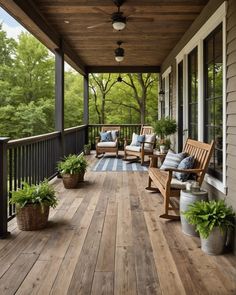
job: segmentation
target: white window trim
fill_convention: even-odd
[[[169,76],[172,70],[170,65],[162,75],[162,79],[166,80],[165,81],[165,89],[163,89],[165,93],[165,117],[169,117],[170,113],[170,108],[169,110],[170,102],[170,91],[169,86],[170,88],[170,83]]]
[[[188,65],[188,55],[196,46],[198,49],[198,117],[198,140],[203,142],[204,119],[203,121],[204,98],[204,83],[203,52],[204,40],[218,25],[223,24],[223,94],[223,180],[221,181],[207,174],[205,177],[205,181],[211,185],[224,194],[228,193],[227,192],[226,179],[226,24],[227,2],[225,1],[207,21],[179,53],[176,57],[176,63],[177,69],[179,63],[183,61],[183,78],[184,83],[183,88],[184,93],[183,110],[183,116],[184,120],[183,125],[183,130],[188,129],[188,83],[187,79]],[[176,92],[177,101],[176,114],[178,120],[178,86],[177,87]],[[176,71],[176,86],[178,83],[178,71]],[[185,132],[183,140],[185,140],[188,136],[188,132]]]

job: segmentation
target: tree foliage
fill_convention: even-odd
[[[8,136],[12,138],[20,138],[50,132],[55,130],[55,121],[54,117],[55,109],[55,59],[53,54],[43,45],[29,33],[21,33],[19,37],[18,41],[8,37],[0,24],[0,136]],[[90,98],[89,103],[90,123],[98,124],[111,123],[116,124],[139,123],[149,123],[155,119],[157,115],[157,75],[151,74],[130,74],[122,75],[123,83],[118,83],[117,78],[117,74],[94,74],[90,76]],[[72,69],[65,72],[65,128],[72,127],[83,123],[83,77]]]

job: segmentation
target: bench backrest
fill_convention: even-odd
[[[194,164],[194,168],[203,169],[203,171],[197,175],[197,179],[196,179],[199,183],[201,185],[204,179],[204,177],[208,167],[213,151],[214,147],[214,141],[213,141],[209,144],[194,140],[190,139],[187,139],[187,140],[184,147],[183,152],[185,152],[189,155],[194,157],[195,161]]]

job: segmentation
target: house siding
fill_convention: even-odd
[[[236,211],[236,0],[228,0],[226,27],[227,32],[226,37],[226,188],[226,194],[222,193],[215,188],[205,182],[203,187],[208,190],[210,198],[225,198],[228,204],[232,206]],[[163,73],[167,67],[171,66],[173,71],[173,114],[176,115],[176,62],[175,58],[178,54],[191,39],[194,35],[224,1],[210,0],[202,12],[172,51],[167,57],[163,63],[161,69]],[[236,235],[234,235],[234,249],[236,255]]]
[[[227,195],[227,200],[236,210],[236,5],[235,0],[228,1],[227,20],[227,70],[226,74],[227,80],[227,106],[226,110],[227,118],[227,136],[226,134],[227,152],[226,168],[227,186],[228,190]]]

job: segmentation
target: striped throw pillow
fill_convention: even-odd
[[[160,168],[161,169],[173,168],[177,168],[181,161],[185,158],[186,154],[184,153],[179,153],[177,154],[170,150],[169,150],[163,163]]]

